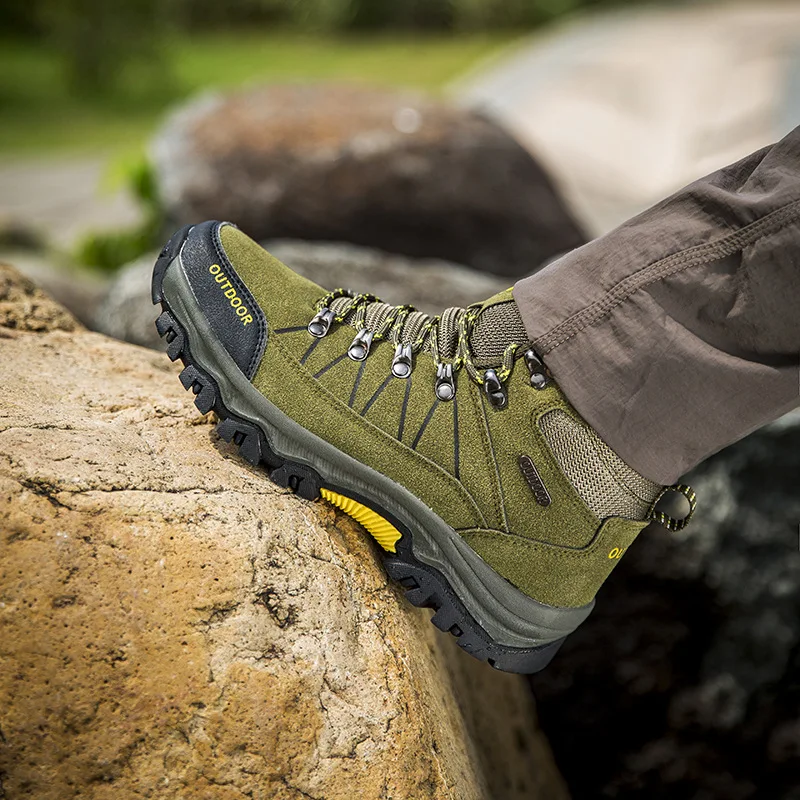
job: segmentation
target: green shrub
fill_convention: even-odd
[[[154,172],[150,163],[142,157],[128,168],[125,182],[129,191],[138,201],[143,211],[144,219],[139,225],[129,229],[111,232],[93,233],[86,235],[78,245],[75,256],[79,263],[105,271],[112,272],[141,256],[156,249],[160,246],[163,233],[163,215],[161,205],[158,198]]]
[[[287,0],[284,4],[294,22],[300,26],[334,30],[368,30],[400,28],[455,30],[521,29],[539,25],[582,8],[608,6],[637,2],[642,0],[405,0],[401,3],[390,0]],[[271,0],[270,5],[274,7],[276,0]]]
[[[110,233],[88,234],[79,245],[75,257],[80,264],[108,272],[114,272],[126,264],[157,248],[161,226],[151,220],[133,229]]]
[[[51,33],[64,49],[79,82],[97,83],[106,81],[118,68],[118,64],[145,54],[162,32],[172,26],[195,30],[214,30],[269,23],[335,31],[405,28],[448,30],[467,28],[523,28],[537,25],[581,8],[639,3],[643,0],[228,0],[223,4],[216,0],[28,0],[7,0],[6,31],[14,33]]]

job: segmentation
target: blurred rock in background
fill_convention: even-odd
[[[480,68],[457,83],[452,96],[465,107],[485,113],[505,126],[522,144],[534,151],[562,188],[567,203],[593,237],[606,232],[690,182],[781,138],[800,122],[800,3],[767,0],[760,2],[645,4],[627,4],[615,12],[574,18],[517,47],[514,52]]]
[[[278,240],[265,242],[264,246],[279,259],[304,276],[326,288],[343,286],[378,295],[385,301],[397,304],[411,304],[434,315],[450,305],[465,306],[481,300],[507,288],[507,281],[466,267],[434,259],[413,259],[355,245],[341,243]],[[165,349],[165,343],[157,334],[154,323],[159,311],[152,305],[150,284],[153,267],[157,253],[151,253],[123,268],[105,290],[92,315],[90,327],[115,338],[160,350]]]
[[[473,113],[452,108],[423,95],[357,87],[320,84],[314,85],[272,85],[229,94],[200,97],[174,113],[155,139],[151,149],[157,189],[167,217],[173,227],[208,219],[232,220],[253,238],[294,238],[351,242],[409,256],[442,258],[500,275],[517,276],[528,274],[552,257],[581,245],[586,240],[544,170],[528,152],[496,124]]]

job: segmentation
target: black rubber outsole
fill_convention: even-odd
[[[271,481],[309,500],[319,499],[321,487],[346,496],[370,508],[393,524],[402,534],[394,554],[380,550],[387,573],[404,588],[406,598],[415,606],[433,609],[432,623],[438,628],[455,636],[460,647],[471,655],[499,670],[527,674],[538,672],[548,665],[565,639],[530,649],[507,647],[494,641],[467,610],[440,571],[417,560],[412,551],[412,534],[405,525],[370,500],[348,489],[327,483],[312,467],[282,458],[271,449],[266,435],[260,426],[229,411],[224,405],[216,382],[192,356],[187,332],[163,296],[162,283],[167,267],[178,254],[191,226],[185,226],[173,236],[159,255],[153,274],[153,303],[161,304],[162,312],[156,321],[157,332],[167,343],[167,355],[173,361],[180,359],[185,367],[180,374],[181,385],[195,394],[195,405],[201,413],[215,412],[219,419],[216,429],[221,438],[236,445],[241,456],[251,465],[265,467]]]

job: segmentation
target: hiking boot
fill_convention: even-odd
[[[201,412],[216,411],[220,437],[235,443],[249,463],[265,465],[274,481],[308,499],[323,498],[358,520],[384,550],[386,571],[404,587],[412,604],[434,608],[433,623],[456,637],[461,648],[498,669],[533,673],[547,664],[566,637],[589,615],[598,589],[641,530],[654,518],[675,529],[686,523],[656,510],[656,502],[670,489],[687,496],[690,514],[695,500],[688,487],[660,487],[630,469],[579,416],[531,347],[510,289],[467,309],[448,309],[437,317],[380,302],[375,296],[338,289],[331,293],[291,271],[230,223],[208,222],[175,233],[158,259],[153,276],[153,300],[164,308],[156,323],[172,361],[180,357],[186,366],[180,377]]]

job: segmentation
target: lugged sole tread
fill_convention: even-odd
[[[204,414],[213,410],[220,419],[215,429],[222,439],[235,445],[244,459],[253,466],[264,465],[272,481],[308,500],[323,498],[361,523],[386,552],[384,563],[387,573],[403,587],[407,599],[415,606],[433,609],[432,622],[440,629],[453,635],[462,649],[499,670],[526,673],[536,672],[546,667],[564,640],[529,649],[510,648],[493,642],[467,611],[439,570],[417,561],[411,549],[411,535],[366,504],[333,487],[324,486],[322,477],[311,467],[284,459],[271,450],[266,436],[259,426],[230,412],[224,405],[216,382],[192,357],[186,332],[165,301],[161,288],[161,282],[168,266],[178,253],[191,226],[182,230],[183,239],[174,235],[159,257],[153,275],[153,300],[164,309],[156,322],[157,331],[168,343],[167,354],[172,361],[181,360],[185,368],[180,374],[181,385],[195,394],[195,406]]]

